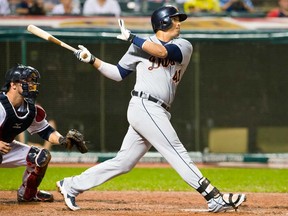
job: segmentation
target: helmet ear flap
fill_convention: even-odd
[[[162,30],[167,29],[171,26],[172,22],[171,18],[168,16],[166,17],[164,17],[163,20],[160,21],[161,23],[162,28],[160,29],[164,29]]]

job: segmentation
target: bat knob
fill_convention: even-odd
[[[86,59],[88,57],[87,53],[84,53],[82,56],[83,59]]]

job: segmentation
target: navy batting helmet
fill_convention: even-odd
[[[171,17],[179,17],[180,22],[181,22],[187,19],[187,15],[183,13],[179,13],[178,9],[175,7],[171,5],[165,5],[167,6],[163,6],[154,11],[151,17],[151,22],[153,29],[153,30],[156,34],[157,30],[165,30],[169,29],[172,25],[172,22]]]
[[[30,66],[20,65],[22,64],[17,64],[17,65],[7,71],[5,77],[5,82],[1,90],[6,93],[10,88],[10,82],[18,82],[22,84],[23,94],[22,92],[23,97],[28,98],[36,98],[38,94],[39,93],[37,88],[40,83],[37,82],[40,77],[40,73],[34,68]]]

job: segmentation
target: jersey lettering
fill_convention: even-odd
[[[175,65],[175,61],[173,61],[169,59],[165,58],[165,59],[154,57],[156,56],[151,56],[149,59],[149,60],[152,64],[149,68],[148,66],[148,70],[151,70],[159,68],[160,66],[164,67],[168,67],[170,65]]]

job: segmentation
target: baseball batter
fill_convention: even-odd
[[[219,212],[231,209],[235,209],[245,201],[246,197],[244,194],[223,194],[206,179],[190,158],[185,148],[179,139],[170,121],[170,116],[169,109],[174,99],[177,87],[181,80],[190,60],[193,49],[191,43],[186,40],[179,37],[180,32],[181,22],[187,19],[187,15],[179,12],[174,6],[163,6],[152,13],[151,20],[152,25],[155,35],[144,39],[133,34],[125,28],[124,20],[118,19],[121,33],[117,38],[132,43],[127,51],[116,66],[103,61],[95,57],[83,46],[79,45],[79,50],[75,52],[76,57],[81,61],[91,64],[105,76],[116,81],[121,81],[131,73],[136,72],[136,81],[129,104],[127,115],[129,126],[128,130],[123,140],[121,148],[116,157],[94,166],[88,169],[79,175],[65,178],[57,182],[57,185],[64,198],[66,205],[72,210],[77,210],[81,208],[76,204],[75,198],[78,194],[97,186],[117,176],[130,171],[144,154],[153,146],[160,153],[188,184],[199,192],[207,200],[208,206],[208,210],[212,212]]]
[[[14,140],[17,135],[26,130],[32,134],[37,134],[42,138],[54,144],[59,144],[63,145],[70,150],[75,143],[78,142],[78,138],[84,136],[78,132],[80,136],[75,136],[75,130],[70,130],[65,138],[49,124],[46,119],[46,113],[44,109],[38,105],[35,105],[35,101],[38,94],[38,89],[40,74],[35,68],[19,64],[7,71],[5,77],[5,82],[0,93],[0,168],[9,168],[13,167],[26,166],[26,169],[23,175],[22,183],[17,192],[17,198],[18,202],[53,202],[53,195],[45,191],[37,190],[45,174],[51,158],[50,152],[46,149],[28,145]]]

